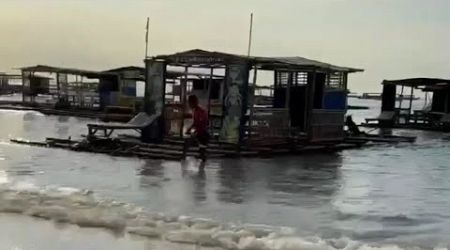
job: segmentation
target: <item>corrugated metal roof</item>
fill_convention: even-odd
[[[0,73],[0,78],[5,79],[21,79],[22,77],[22,75],[14,74],[12,74]]]
[[[73,68],[68,68],[56,67],[44,65],[37,65],[35,66],[25,67],[19,68],[23,71],[43,72],[54,73],[72,74],[76,75],[80,75],[89,77],[110,76],[116,76],[113,73],[96,71],[79,69]]]
[[[401,85],[413,87],[426,86],[448,85],[450,84],[450,79],[430,78],[409,78],[407,79],[389,80],[385,80],[381,83],[383,84],[400,85]]]
[[[234,61],[247,61],[253,64],[264,68],[279,69],[286,67],[296,69],[317,69],[329,71],[348,72],[348,73],[355,72],[360,72],[365,71],[362,69],[338,66],[298,56],[290,57],[271,57],[249,56],[238,55],[220,52],[213,52],[199,49],[195,49],[168,55],[162,55],[154,57],[156,59],[161,59],[170,61],[174,63],[187,64],[201,64],[210,65],[228,63]]]
[[[335,71],[346,72],[361,72],[365,70],[361,69],[338,66],[327,63],[321,62],[316,60],[312,60],[307,58],[296,56],[294,57],[255,57],[255,61],[259,62],[276,63],[289,65],[292,66],[313,67]]]
[[[143,73],[145,72],[145,68],[144,67],[134,66],[124,66],[122,67],[116,68],[103,71],[104,72],[119,72],[123,71],[134,70],[139,71]]]

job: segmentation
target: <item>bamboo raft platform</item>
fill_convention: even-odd
[[[187,147],[188,141],[178,138],[165,139],[163,143],[143,143],[132,139],[102,138],[95,137],[88,140],[77,140],[54,138],[48,138],[44,141],[31,141],[20,139],[10,139],[13,143],[51,148],[60,148],[75,151],[107,154],[112,156],[135,157],[151,159],[180,160],[187,156],[198,157],[198,146]],[[213,142],[208,145],[208,158],[225,158],[248,157],[261,157],[265,158],[280,155],[298,154],[316,152],[332,152],[345,149],[358,148],[362,146],[365,142],[354,142],[334,144],[300,145],[288,145],[288,143],[274,143],[270,146],[266,145],[256,146],[246,146],[236,147],[236,145]]]
[[[11,139],[10,142],[18,144],[50,148],[57,148],[80,152],[100,153],[113,156],[130,157],[135,157],[147,159],[159,159],[179,161],[187,157],[198,157],[198,146],[189,146],[189,139],[177,138],[166,138],[162,143],[143,143],[135,138],[111,138],[87,136],[86,139],[77,140],[56,138],[48,138],[44,141],[32,141],[21,139]],[[341,142],[313,144],[297,140],[274,139],[269,142],[265,141],[253,141],[251,144],[240,146],[213,141],[208,146],[207,152],[208,158],[227,158],[248,157],[269,158],[284,155],[301,155],[315,153],[330,153],[343,150],[359,148],[374,145],[390,143],[411,142],[416,138],[396,137],[388,137],[382,138],[375,136],[366,136],[356,137],[348,137]],[[370,144],[367,142],[375,142]]]

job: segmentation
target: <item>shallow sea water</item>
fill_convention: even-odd
[[[430,132],[412,131],[393,131],[397,134],[418,136],[417,142],[391,145],[374,145],[370,147],[331,154],[319,154],[271,159],[229,159],[208,161],[205,171],[198,171],[198,162],[193,159],[177,162],[134,159],[10,144],[8,138],[17,137],[39,140],[48,136],[61,137],[78,137],[86,132],[86,124],[93,120],[69,117],[47,116],[34,112],[0,111],[0,212],[0,245],[5,249],[136,249],[194,249],[200,245],[236,249],[365,249],[379,247],[395,249],[417,247],[425,248],[446,247],[450,246],[450,183],[449,135]],[[353,111],[356,120],[378,115],[377,102],[369,101],[370,110]]]

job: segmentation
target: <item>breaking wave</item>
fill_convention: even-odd
[[[210,219],[196,218],[185,216],[171,216],[160,213],[153,213],[133,205],[106,199],[99,198],[91,191],[68,188],[39,188],[29,184],[17,184],[12,187],[4,182],[0,186],[0,212],[21,214],[53,221],[57,223],[67,223],[77,225],[81,227],[94,227],[107,229],[119,234],[125,233],[168,242],[189,244],[198,246],[237,250],[296,250],[300,249],[315,250],[333,250],[338,249],[347,250],[408,249],[393,245],[386,245],[380,246],[365,244],[345,238],[328,240],[317,237],[299,237],[293,228],[233,223],[223,224]]]

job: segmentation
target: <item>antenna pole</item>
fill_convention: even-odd
[[[146,29],[145,44],[145,59],[149,58],[148,57],[148,45],[149,29],[149,17],[147,17]]]
[[[252,39],[253,23],[253,13],[251,13],[250,18],[250,23],[249,36],[248,47],[248,51],[247,55],[250,56],[251,52]]]

